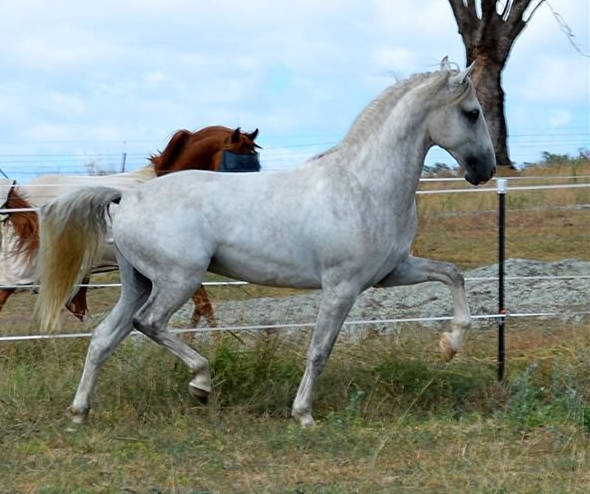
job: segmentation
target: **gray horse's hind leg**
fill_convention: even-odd
[[[69,410],[75,423],[83,423],[88,413],[99,370],[108,358],[123,339],[131,331],[133,314],[143,305],[149,294],[151,286],[150,282],[141,275],[124,259],[119,258],[122,282],[121,295],[115,307],[93,332],[88,351],[82,376],[73,402]]]
[[[202,400],[207,398],[211,390],[211,381],[208,361],[191,347],[182,341],[178,337],[167,330],[167,324],[172,314],[186,302],[201,282],[196,280],[197,276],[192,275],[188,277],[190,281],[183,284],[177,279],[173,282],[168,283],[160,281],[154,283],[151,295],[147,301],[133,318],[133,324],[136,328],[158,344],[163,346],[184,362],[195,376],[189,384],[189,390],[192,395]]]
[[[471,326],[471,317],[466,298],[463,277],[454,264],[410,256],[405,261],[376,285],[376,287],[388,287],[415,284],[431,281],[439,281],[448,286],[452,294],[454,305],[454,313],[451,325],[453,331],[444,333],[440,341],[440,346],[443,358],[447,361],[451,360],[460,348],[463,340],[464,331]]]
[[[308,350],[305,372],[299,386],[297,394],[292,407],[292,416],[299,422],[302,427],[313,425],[314,421],[312,415],[312,398],[313,388],[316,380],[324,368],[343,323],[356,299],[359,291],[348,285],[340,286],[336,289],[323,288],[322,293],[322,299],[316,324]]]

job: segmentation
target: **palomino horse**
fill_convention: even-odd
[[[490,136],[469,77],[472,66],[464,71],[443,70],[416,75],[387,89],[364,109],[340,144],[295,170],[271,174],[218,174],[188,171],[162,177],[126,192],[105,187],[82,189],[43,207],[40,242],[41,291],[38,300],[43,329],[52,330],[59,324],[59,310],[84,267],[92,263],[93,253],[105,231],[105,213],[109,210],[123,285],[119,301],[93,333],[80,383],[70,410],[75,422],[85,421],[99,370],[121,341],[134,327],[182,359],[194,374],[188,388],[194,396],[205,398],[212,388],[208,360],[167,330],[167,321],[199,285],[207,270],[258,284],[322,289],[320,308],[307,355],[305,370],[291,412],[303,427],[312,424],[312,392],[347,315],[357,296],[368,287],[389,287],[432,281],[444,282],[455,300],[450,332],[442,334],[441,351],[448,360],[460,349],[464,331],[471,323],[462,275],[454,265],[411,256],[410,249],[417,227],[415,195],[427,150],[435,144],[449,151],[464,168],[466,180],[475,185],[490,179],[495,171],[495,158]],[[256,214],[241,205],[257,203]],[[73,255],[66,263],[63,257],[64,248]]]
[[[45,175],[18,186],[11,180],[1,181],[0,192],[4,198],[0,203],[7,209],[22,209],[39,207],[56,197],[83,186],[100,184],[125,189],[167,173],[187,169],[222,170],[225,163],[246,161],[241,170],[259,171],[260,167],[256,150],[259,146],[254,141],[258,134],[258,129],[251,133],[242,133],[239,127],[235,129],[219,126],[210,126],[195,132],[180,130],[175,133],[162,153],[150,157],[151,165],[132,172],[100,176],[79,176]],[[0,251],[0,282],[11,288],[0,288],[0,309],[15,290],[14,286],[34,283],[36,276],[35,269],[38,244],[38,221],[36,213],[28,211],[16,211],[5,216],[0,227],[3,239]],[[196,327],[201,316],[205,316],[210,327],[216,325],[213,309],[204,288],[200,287],[193,296],[195,308],[190,323]],[[87,311],[86,287],[82,285],[65,306],[77,317],[82,320]],[[93,272],[117,269],[116,259],[111,245],[106,251],[98,266],[94,266]]]
[[[153,166],[150,165],[131,172],[100,176],[42,175],[24,184],[17,185],[12,181],[4,181],[1,185],[0,190],[5,199],[2,208],[18,210],[5,215],[0,226],[2,240],[0,252],[0,283],[11,287],[0,288],[0,309],[15,290],[14,286],[34,284],[37,280],[36,269],[38,242],[38,218],[36,212],[24,211],[18,209],[37,208],[61,195],[86,186],[103,184],[125,190],[156,177]],[[103,254],[92,271],[106,271],[118,268],[112,243],[106,241],[104,246]],[[81,320],[86,312],[86,288],[82,286],[65,306]]]

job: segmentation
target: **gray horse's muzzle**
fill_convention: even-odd
[[[470,183],[476,186],[489,180],[495,175],[496,169],[496,162],[494,152],[490,153],[486,153],[487,155],[482,157],[478,157],[471,155],[466,158],[464,165],[464,169],[466,170],[465,179]]]

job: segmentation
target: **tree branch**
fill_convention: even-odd
[[[505,22],[512,27],[517,25],[521,22],[523,22],[523,16],[524,12],[528,7],[532,0],[513,0],[511,9],[509,14]]]
[[[523,21],[528,24],[528,23],[531,19],[536,11],[539,7],[539,6],[545,2],[545,0],[540,0],[538,4],[533,8],[530,14],[526,20]]]
[[[505,30],[505,26],[500,14],[498,14],[496,8],[497,4],[497,0],[481,0],[482,12],[482,26],[480,36],[482,42],[496,38],[498,33],[502,34]]]
[[[524,18],[524,11],[528,8],[532,1],[533,0],[515,0],[519,4],[517,9],[518,17],[513,17],[513,22],[509,25],[509,29],[508,34],[509,34],[510,44],[508,48],[510,50],[513,43],[523,30],[541,4],[545,2],[545,0],[540,0],[533,8],[526,20]]]
[[[473,39],[479,23],[479,19],[477,17],[473,0],[468,0],[467,5],[463,4],[463,0],[448,0],[457,23],[460,33],[465,43]]]
[[[493,16],[497,14],[496,10],[496,6],[497,0],[481,0],[482,19],[482,23],[485,25],[492,22]]]
[[[475,19],[477,18],[477,14],[474,0],[466,0],[466,7],[470,12],[472,17]]]
[[[512,0],[506,0],[506,2],[504,6],[504,8],[500,16],[505,22],[506,18],[507,20],[508,14],[512,5]]]

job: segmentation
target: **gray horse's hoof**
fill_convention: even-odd
[[[190,382],[188,387],[189,391],[192,397],[199,401],[201,404],[206,405],[208,401],[211,390],[210,381],[208,378],[201,378],[197,376]]]
[[[315,422],[310,412],[300,412],[292,409],[292,416],[299,424],[303,428],[308,428],[314,426]]]
[[[209,395],[210,393],[202,389],[197,388],[191,384],[189,384],[189,392],[191,396],[197,400],[202,404],[205,405],[208,403]]]
[[[67,413],[71,420],[74,425],[83,425],[86,423],[89,411],[88,409],[80,410],[76,410],[71,407],[67,409]]]
[[[445,362],[449,362],[456,355],[457,351],[454,347],[449,337],[448,333],[444,333],[439,343],[440,348],[442,357]]]

